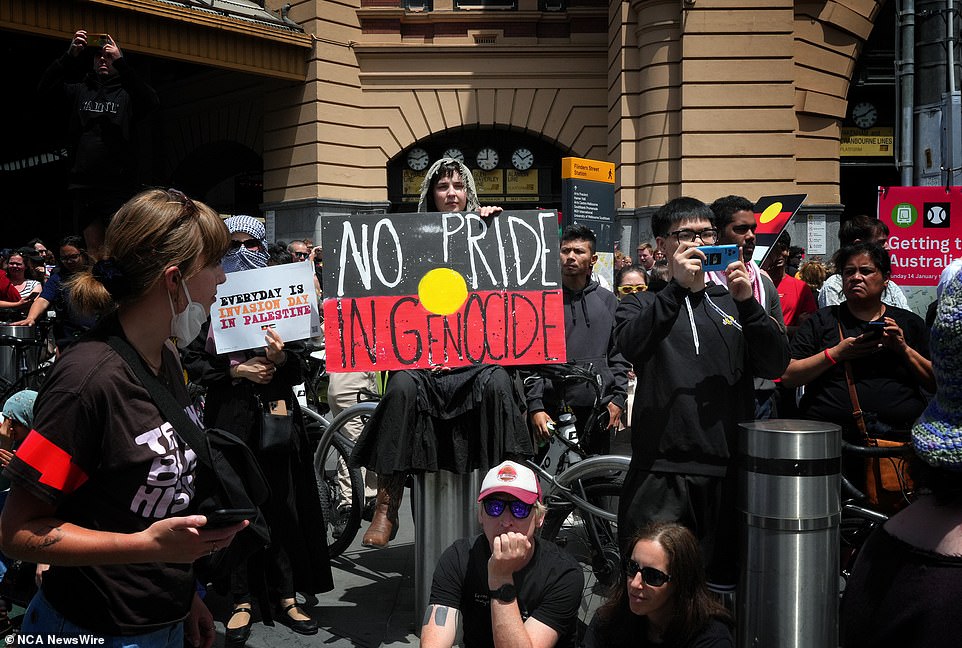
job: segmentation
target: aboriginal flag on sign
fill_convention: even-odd
[[[335,216],[322,218],[324,249],[324,317],[327,369],[332,372],[456,367],[477,364],[525,365],[564,362],[565,346],[557,219],[555,211],[506,211],[485,220],[473,213],[430,213]]]
[[[753,259],[759,266],[763,262],[769,250],[803,203],[808,194],[790,194],[787,195],[764,196],[755,203],[755,219],[758,225],[756,232],[756,244]]]

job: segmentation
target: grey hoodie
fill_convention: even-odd
[[[438,211],[432,203],[429,210],[429,201],[433,203],[433,196],[428,196],[432,179],[443,164],[450,163],[456,165],[460,170],[461,177],[465,184],[466,192],[466,211],[475,211],[480,208],[474,178],[470,171],[464,163],[452,158],[441,158],[431,165],[422,182],[417,212],[431,212]]]

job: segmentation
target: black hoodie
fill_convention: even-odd
[[[83,64],[91,60],[87,56],[74,57],[67,53],[52,63],[45,72],[39,84],[40,93],[62,101],[69,107],[69,134],[72,141],[70,181],[71,187],[106,187],[123,188],[132,185],[136,169],[132,139],[134,121],[150,112],[160,104],[155,91],[140,78],[122,57],[112,63],[117,74],[102,75],[89,71],[81,82],[68,82],[67,77],[77,73]]]
[[[618,300],[612,292],[601,287],[597,281],[590,280],[583,290],[575,292],[563,286],[563,296],[567,360],[583,366],[591,364],[595,372],[603,377],[603,397],[624,409],[626,404],[627,374],[631,367],[615,346],[614,326]],[[550,384],[542,380],[530,385],[526,391],[526,397],[529,414],[554,407],[557,401]],[[565,399],[569,406],[589,406],[593,404],[594,392],[586,385],[572,385],[566,390]]]

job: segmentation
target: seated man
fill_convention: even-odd
[[[455,640],[458,621],[463,625],[463,645],[467,648],[524,645],[536,648],[575,645],[577,613],[583,590],[583,574],[572,557],[550,542],[538,542],[535,534],[543,522],[545,511],[537,478],[532,470],[514,462],[506,461],[488,471],[482,483],[478,513],[483,532],[480,537],[459,539],[445,551],[437,565],[421,632],[421,646],[425,648],[452,647]]]

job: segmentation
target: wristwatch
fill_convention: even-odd
[[[492,599],[496,599],[506,603],[513,602],[516,598],[516,589],[514,585],[510,583],[506,583],[495,590],[489,590],[489,595]]]

